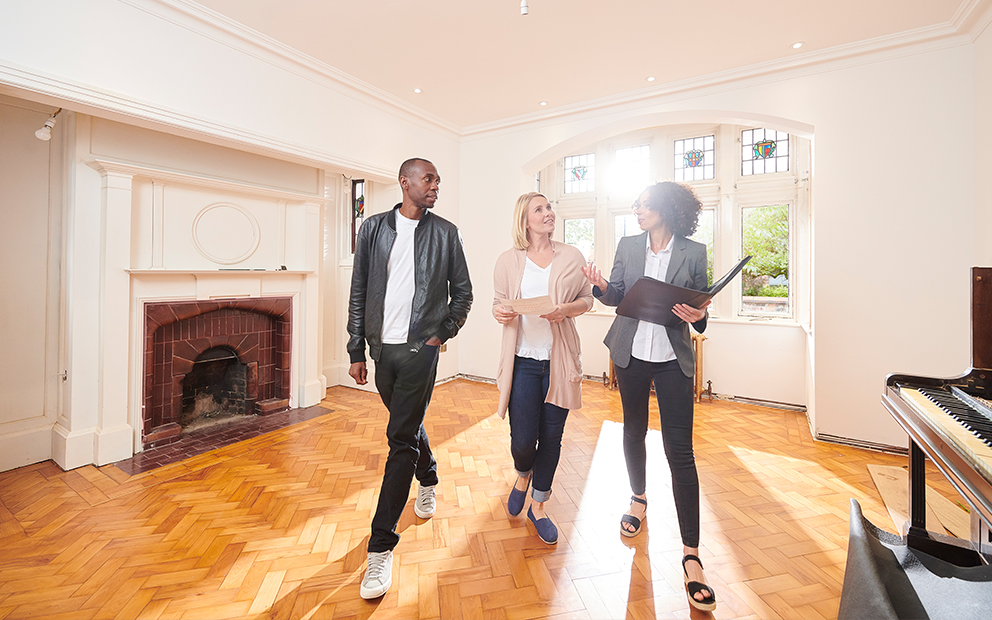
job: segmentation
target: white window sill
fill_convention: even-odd
[[[711,315],[707,323],[725,324],[750,325],[758,325],[795,328],[803,328],[805,329],[803,325],[791,318],[767,317],[739,317],[731,318],[715,317]],[[594,309],[581,315],[581,317],[597,317],[606,318],[612,320],[617,316],[614,309],[610,308],[605,310]]]

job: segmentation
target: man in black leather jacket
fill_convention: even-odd
[[[415,476],[419,483],[414,509],[419,518],[433,517],[436,504],[434,488],[438,481],[436,467],[423,422],[434,384],[440,345],[456,335],[466,319],[473,299],[471,283],[458,228],[430,211],[438,198],[440,178],[433,163],[419,158],[405,161],[398,172],[404,200],[389,212],[370,216],[360,228],[354,258],[348,321],[350,374],[360,386],[367,383],[366,344],[376,365],[375,384],[390,414],[386,431],[389,451],[368,549],[368,566],[359,591],[363,599],[375,598],[384,594],[391,584],[392,550],[400,540],[395,530]]]

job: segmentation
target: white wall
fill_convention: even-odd
[[[60,146],[62,132],[56,131],[51,142],[35,139],[34,132],[42,126],[51,110],[26,101],[0,96],[0,233],[0,292],[0,340],[3,344],[3,353],[0,357],[0,471],[48,459],[51,454],[51,428],[57,412],[61,369],[58,365],[59,267],[61,240]]]
[[[990,168],[992,133],[987,111],[992,100],[992,43],[987,32],[976,44],[937,50],[927,46],[824,65],[556,118],[461,139],[445,124],[336,79],[326,68],[307,68],[293,57],[250,43],[233,31],[206,23],[188,11],[149,0],[24,0],[5,4],[0,27],[0,92],[167,132],[323,168],[329,176],[342,173],[390,183],[401,160],[416,155],[435,161],[445,181],[437,213],[460,224],[476,289],[476,303],[464,331],[442,357],[439,377],[457,372],[493,377],[499,331],[489,314],[492,263],[509,244],[509,212],[516,196],[533,185],[529,175],[569,150],[618,133],[662,123],[758,121],[769,116],[783,129],[814,135],[813,236],[813,334],[817,346],[800,347],[795,336],[780,338],[789,354],[707,356],[707,372],[721,378],[713,386],[746,384],[756,391],[744,396],[794,401],[794,394],[777,395],[767,378],[758,387],[743,371],[750,367],[784,368],[805,355],[807,402],[817,432],[901,446],[906,440],[878,403],[884,374],[896,371],[933,375],[954,375],[968,365],[968,269],[973,263],[992,264],[992,251],[984,240],[992,230],[992,190],[974,172]],[[343,344],[347,259],[342,253],[341,230],[331,230],[335,243],[325,245],[324,269],[334,268],[333,286],[324,286],[324,367],[341,373],[348,363]],[[71,222],[77,233],[67,248],[70,263],[91,258],[101,230],[95,221]],[[605,359],[598,349],[603,317],[585,317],[587,370]],[[74,282],[81,300],[99,290],[100,282],[82,276]],[[719,351],[738,339],[715,330],[706,350]],[[325,222],[347,208],[337,193],[323,213]],[[93,190],[91,180],[79,179],[75,192]],[[93,300],[76,309],[92,313]]]
[[[975,266],[992,266],[992,28],[987,28],[974,45],[975,53],[974,78],[975,84],[975,168],[976,174],[975,195],[974,242],[975,257],[973,261]]]
[[[66,470],[90,463],[101,465],[129,457],[140,447],[144,344],[143,303],[151,301],[271,296],[293,296],[290,406],[310,406],[322,399],[326,385],[320,375],[320,347],[316,346],[320,316],[320,211],[323,177],[317,168],[279,161],[83,115],[63,114],[60,125],[69,137],[66,148],[71,157],[71,196],[67,203],[65,297],[65,405],[50,433],[51,457]]]
[[[120,125],[107,124],[92,142],[95,152],[124,159],[135,159],[134,146],[165,156],[156,165],[208,176],[225,176],[233,165],[247,181],[293,191],[316,181],[315,168],[326,170],[330,199],[318,219],[332,222],[326,229],[320,288],[324,299],[319,330],[324,367],[332,384],[347,379],[347,355],[345,349],[346,295],[350,260],[343,251],[344,230],[333,227],[348,207],[336,191],[340,174],[391,184],[401,161],[416,156],[434,160],[444,180],[438,214],[457,223],[459,216],[459,143],[454,128],[421,112],[407,110],[389,97],[342,79],[332,67],[310,66],[298,54],[249,40],[242,31],[206,22],[193,5],[172,5],[151,0],[21,0],[5,3],[0,21],[0,92],[47,104],[34,107],[48,112],[57,106],[91,115],[97,126],[109,119]],[[70,222],[75,234],[67,246],[69,274],[74,274],[72,319],[96,325],[100,320],[100,280],[89,267],[101,255],[102,224],[89,203],[79,220]],[[76,413],[82,445],[87,443],[86,434],[100,423],[93,407],[99,399],[99,371],[84,364],[89,346],[70,342],[66,356],[76,363],[75,385],[64,412]],[[81,205],[101,193],[99,175],[87,167],[74,182],[73,196]],[[458,373],[458,338],[441,358],[439,377]],[[289,162],[305,163],[311,170],[301,176]],[[70,158],[90,156],[88,144]],[[68,428],[74,424],[65,415],[58,420]],[[392,206],[373,203],[371,212]],[[68,433],[60,442],[70,444],[75,436]],[[195,148],[179,138],[196,138]],[[142,128],[160,131],[170,135],[146,133]],[[39,127],[47,114],[42,111],[36,123]],[[63,115],[60,127],[72,122]]]
[[[499,252],[509,246],[509,219],[515,196],[533,186],[528,174],[563,154],[604,137],[652,124],[741,119],[754,122],[769,116],[788,131],[790,126],[812,128],[814,169],[812,192],[813,302],[812,331],[817,347],[802,347],[802,331],[772,340],[742,335],[722,341],[730,326],[716,328],[707,344],[707,368],[719,393],[726,384],[746,391],[740,396],[807,403],[817,432],[901,447],[906,438],[879,403],[885,374],[898,371],[936,376],[955,375],[969,364],[968,271],[974,258],[974,239],[961,223],[974,221],[975,169],[968,163],[975,148],[973,48],[968,45],[904,55],[889,54],[873,62],[843,63],[635,104],[628,104],[470,137],[463,142],[462,155],[462,221],[470,262],[489,284],[478,296],[491,298],[491,266]],[[494,320],[471,321],[466,334],[477,346],[462,350],[462,372],[493,377],[500,330]],[[748,368],[788,371],[782,380],[803,383],[807,362],[795,350],[809,349],[813,398],[803,397],[792,387],[776,393],[767,378],[753,377]],[[584,360],[598,359],[598,339],[583,338]],[[747,340],[773,344],[758,349],[743,346]],[[760,388],[748,387],[751,379],[763,380]],[[785,358],[780,354],[779,345],[789,348]]]

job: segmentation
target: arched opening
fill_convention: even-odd
[[[813,126],[785,118],[722,110],[689,110],[643,114],[611,120],[551,144],[521,166],[522,190],[538,188],[554,206],[557,218],[555,239],[574,246],[605,273],[610,273],[617,246],[621,238],[642,234],[630,205],[645,187],[662,179],[690,184],[703,205],[692,239],[707,246],[708,268],[711,282],[731,269],[746,253],[755,265],[712,301],[702,373],[719,395],[803,407],[812,403],[812,223],[811,201]],[[595,305],[594,311],[576,321],[583,344],[583,371],[596,377],[609,368],[608,354],[598,345],[613,309]]]

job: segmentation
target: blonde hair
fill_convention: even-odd
[[[529,248],[530,242],[527,235],[527,208],[531,200],[537,197],[547,198],[544,194],[537,192],[529,192],[520,196],[517,200],[514,211],[513,224],[511,233],[514,247],[519,250],[525,250]]]

